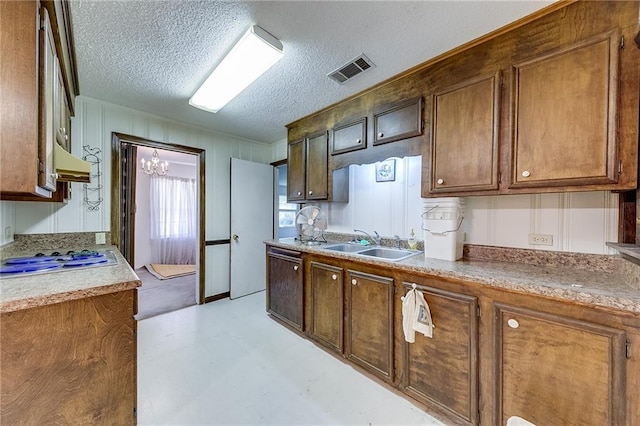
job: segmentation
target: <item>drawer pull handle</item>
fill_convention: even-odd
[[[508,326],[514,329],[517,329],[519,326],[519,322],[515,319],[509,319],[507,322]]]

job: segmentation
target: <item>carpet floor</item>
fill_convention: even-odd
[[[196,274],[162,280],[157,278],[147,271],[146,267],[141,267],[135,271],[142,282],[142,286],[138,288],[138,313],[134,316],[138,320],[155,316],[187,307],[196,304]]]

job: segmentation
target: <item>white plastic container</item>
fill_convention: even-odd
[[[464,234],[462,230],[462,223],[464,219],[464,199],[453,197],[451,198],[439,198],[427,199],[424,201],[422,217],[422,228],[424,232],[424,248],[425,258],[439,259],[451,261],[461,259],[463,254],[463,240]]]

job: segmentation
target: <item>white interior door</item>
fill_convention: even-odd
[[[273,238],[273,182],[274,174],[273,167],[267,164],[258,163],[232,158],[231,163],[231,242],[230,265],[230,299],[237,298],[266,289],[266,262],[264,241]]]

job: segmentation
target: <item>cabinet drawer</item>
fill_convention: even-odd
[[[366,148],[367,141],[366,138],[366,133],[367,119],[365,117],[357,121],[334,127],[332,130],[332,142],[331,153],[332,155]]]
[[[392,107],[374,115],[374,135],[373,146],[417,136],[423,133],[422,119],[423,103],[422,98],[418,98]]]

